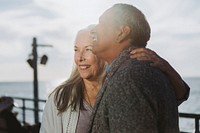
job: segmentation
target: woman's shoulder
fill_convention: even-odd
[[[55,106],[55,101],[54,103],[55,99],[56,94],[57,96],[56,92],[57,94],[56,90],[55,90],[51,92],[48,97],[46,102],[46,106],[51,106],[49,105],[54,106]]]
[[[55,95],[57,97],[59,97],[59,96],[62,92],[62,90],[60,89],[57,88],[59,87],[55,88],[52,92],[51,91],[48,97],[48,101],[50,99],[54,99]]]
[[[51,92],[48,97],[48,100],[53,99],[56,93],[55,89],[54,91]]]

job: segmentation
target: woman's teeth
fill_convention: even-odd
[[[80,66],[81,69],[85,69],[89,68],[89,65],[85,66]]]

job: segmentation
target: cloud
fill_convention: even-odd
[[[12,73],[8,73],[6,74],[4,69],[9,66],[17,66],[12,69],[14,71],[24,71],[25,67],[29,67],[26,62],[26,60],[31,52],[32,48],[31,46],[33,37],[37,37],[38,44],[49,44],[53,45],[53,48],[38,48],[38,55],[48,54],[49,58],[49,62],[43,71],[47,69],[53,73],[58,72],[57,77],[53,76],[50,78],[55,78],[64,77],[61,70],[70,72],[73,62],[73,42],[78,30],[87,26],[87,25],[97,23],[99,17],[103,12],[114,4],[119,2],[133,4],[144,12],[152,28],[152,34],[149,42],[148,47],[154,49],[160,55],[165,58],[184,76],[200,76],[200,72],[197,72],[197,68],[200,64],[200,62],[193,60],[200,56],[199,51],[200,19],[199,15],[200,11],[199,5],[200,1],[196,0],[185,1],[179,0],[170,0],[166,1],[162,0],[138,0],[134,1],[128,0],[111,0],[107,1],[103,0],[90,1],[88,0],[84,1],[72,0],[62,0],[58,1],[54,0],[32,0],[28,1],[24,0],[13,0],[12,3],[8,1],[2,2],[0,6],[0,15],[1,19],[0,24],[0,60],[2,64],[0,69],[0,73],[4,73],[4,75],[12,75]],[[47,79],[46,73],[45,75],[40,75],[43,79]],[[20,64],[24,64],[23,68]]]

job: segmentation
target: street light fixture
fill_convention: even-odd
[[[41,58],[40,64],[46,65],[46,63],[48,59],[49,58],[45,55],[44,54]]]

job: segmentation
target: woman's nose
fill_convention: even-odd
[[[85,56],[83,52],[80,52],[79,55],[78,59],[80,62],[85,61]]]

